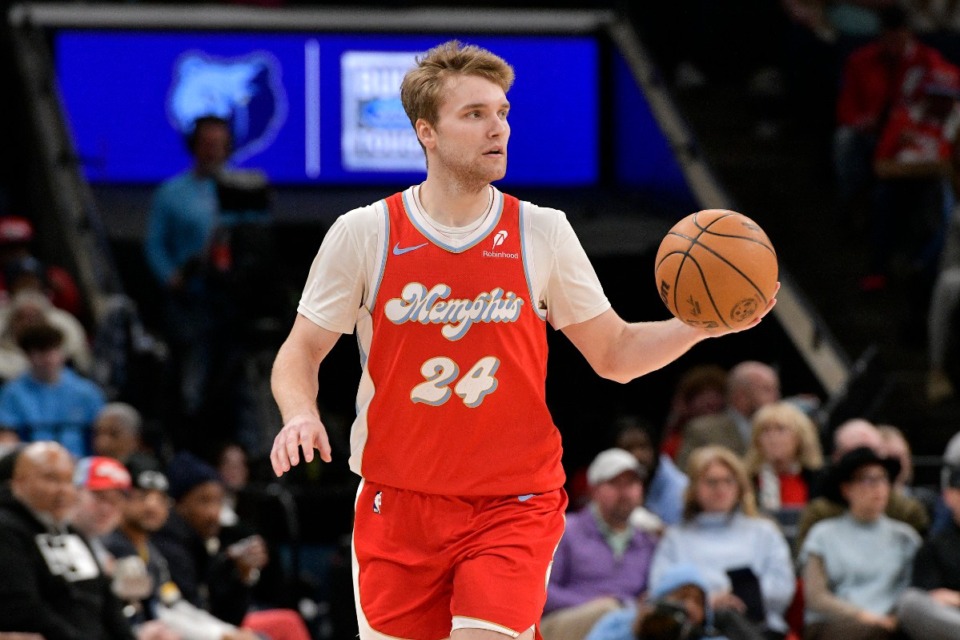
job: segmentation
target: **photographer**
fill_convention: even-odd
[[[753,640],[762,640],[762,636],[741,616],[730,610],[714,611],[709,606],[707,583],[695,565],[683,563],[675,565],[665,572],[659,582],[652,585],[648,601],[638,601],[637,606],[623,609],[608,614],[599,620],[585,640],[696,640],[700,639]]]

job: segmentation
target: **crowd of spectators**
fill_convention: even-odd
[[[616,420],[616,449],[602,451],[585,471],[590,498],[571,515],[548,587],[548,610],[543,619],[543,638],[610,639],[702,637],[737,639],[894,638],[945,638],[956,629],[955,585],[934,567],[950,567],[957,562],[955,550],[944,560],[930,561],[930,553],[947,554],[946,541],[956,534],[955,504],[960,477],[951,461],[960,462],[960,441],[946,454],[942,488],[914,484],[910,439],[898,428],[857,418],[842,423],[830,435],[823,429],[815,401],[806,393],[781,398],[776,368],[750,360],[734,366],[726,377],[728,382],[750,371],[736,395],[725,388],[723,396],[765,398],[733,415],[724,404],[697,418],[730,423],[731,429],[699,430],[695,419],[673,433],[665,427],[675,423],[671,413],[661,432],[670,436],[659,444],[651,427],[633,417]],[[673,448],[678,441],[691,450],[682,468],[659,447]],[[653,490],[660,469],[667,469],[671,491]],[[741,416],[747,428],[739,430],[730,415]],[[629,582],[621,573],[628,567],[647,567],[632,570]],[[677,388],[686,388],[689,377],[681,376]],[[691,434],[702,440],[689,448]],[[664,510],[663,495],[673,504]],[[613,506],[618,517],[608,517]]]
[[[809,395],[782,398],[777,368],[763,362],[745,361],[728,370],[712,365],[694,367],[677,383],[667,422],[659,429],[631,416],[618,421],[615,440],[575,477],[565,535],[556,553],[541,630],[546,640],[711,637],[733,640],[821,638],[950,638],[960,629],[960,555],[960,466],[946,466],[940,491],[912,484],[910,440],[893,426],[852,419],[834,431],[827,459]],[[0,583],[0,632],[27,632],[46,638],[137,638],[141,640],[300,640],[310,633],[299,615],[274,596],[288,586],[273,546],[237,508],[250,476],[242,426],[215,434],[234,438],[214,451],[215,438],[203,433],[206,459],[163,441],[147,442],[138,408],[108,398],[95,380],[82,299],[66,271],[43,264],[28,251],[35,233],[29,220],[0,217],[0,457],[0,557],[13,580]],[[866,291],[883,288],[903,258],[922,289],[935,291],[929,321],[944,329],[960,295],[954,260],[936,266],[953,201],[954,137],[960,118],[960,72],[948,58],[922,42],[923,34],[960,28],[958,2],[916,2],[905,12],[888,3],[782,0],[789,16],[826,44],[857,36],[841,78],[834,143],[838,185],[851,210],[865,205],[874,223],[874,259],[860,284]],[[229,132],[213,118],[201,124],[188,141],[197,165],[157,192],[148,240],[148,261],[165,295],[166,335],[174,349],[180,415],[191,430],[211,414],[205,391],[230,353],[214,352],[236,335],[226,328],[233,309],[210,291],[231,256],[217,252],[216,208],[172,211],[183,196],[210,205],[216,186],[212,176],[229,154]],[[954,394],[945,364],[931,355],[929,397],[935,401]],[[914,238],[892,233],[879,222],[908,217],[917,223]],[[931,331],[931,354],[946,353],[947,331]],[[891,74],[869,73],[892,60]]]

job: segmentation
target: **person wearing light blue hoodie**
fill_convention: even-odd
[[[707,582],[710,605],[715,611],[730,610],[745,615],[768,640],[782,639],[789,630],[784,615],[795,594],[796,578],[787,542],[775,523],[758,515],[752,484],[741,461],[732,451],[721,446],[707,446],[693,451],[688,466],[690,484],[685,494],[683,522],[667,529],[655,552],[651,566],[650,581],[655,584],[673,567],[682,563],[693,563]]]
[[[700,570],[694,564],[680,563],[669,568],[651,588],[648,599],[609,614],[600,619],[584,640],[698,640],[762,640],[762,636],[741,616],[727,612],[714,612],[709,605],[709,587]]]

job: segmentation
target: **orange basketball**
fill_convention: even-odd
[[[689,325],[710,328],[739,328],[749,324],[775,294],[778,277],[778,263],[775,251],[766,233],[751,219],[735,211],[711,209],[694,213],[680,220],[667,234],[661,243],[655,260],[655,276],[661,298],[673,315]]]

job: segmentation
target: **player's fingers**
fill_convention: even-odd
[[[281,460],[282,447],[280,443],[282,432],[276,436],[274,442],[270,455],[271,466],[276,476],[279,477],[284,473],[285,468]]]
[[[286,454],[289,465],[287,471],[291,466],[296,466],[299,462],[300,457],[298,448],[302,440],[302,437],[299,429],[293,429],[289,432],[284,445],[284,450]]]
[[[322,431],[315,434],[313,446],[318,450],[321,460],[328,463],[332,461],[332,452],[328,437],[325,431]]]

